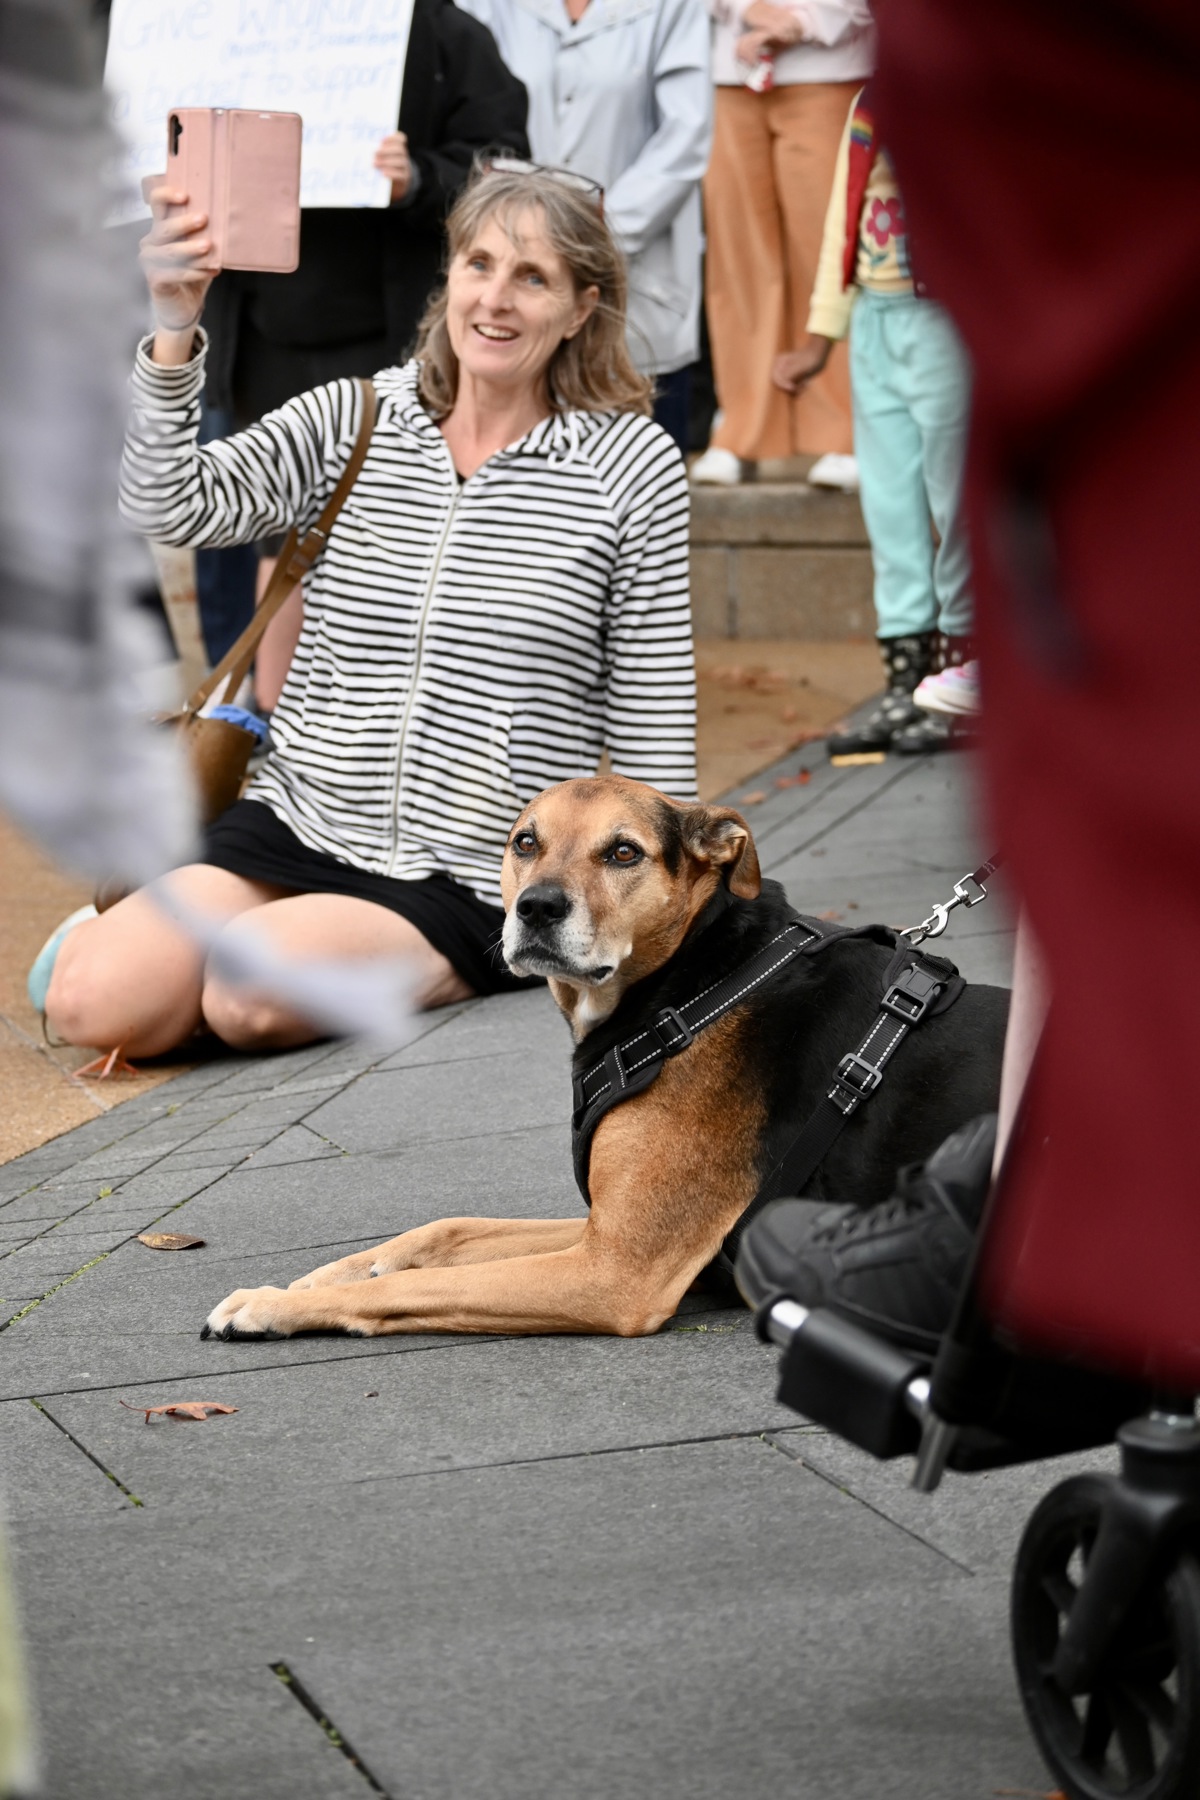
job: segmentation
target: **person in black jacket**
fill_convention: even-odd
[[[290,398],[343,376],[367,376],[404,358],[442,269],[445,219],[466,182],[476,156],[491,149],[528,156],[526,89],[503,63],[490,30],[448,0],[415,0],[397,127],[377,148],[374,165],[392,178],[392,203],[386,208],[321,208],[302,211],[300,265],[291,275],[224,270],[210,290],[204,315],[210,343],[205,398],[210,436],[249,426]],[[201,619],[212,654],[223,652],[247,623],[270,575],[282,539],[264,540],[256,578],[247,585],[235,551],[202,551],[196,560]],[[271,623],[258,650],[254,681],[257,704],[268,712],[275,704],[290,663],[303,616],[295,595]]]
[[[490,31],[448,0],[415,0],[397,130],[383,141],[375,165],[393,176],[393,200],[388,208],[303,210],[300,266],[289,275],[226,271],[213,283],[204,321],[210,338],[207,402],[231,413],[242,428],[297,394],[341,376],[368,375],[404,356],[442,267],[445,217],[465,183],[476,155],[491,148],[528,156],[525,89],[503,64]]]

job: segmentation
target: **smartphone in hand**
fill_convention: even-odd
[[[208,213],[208,233],[214,245],[213,261],[223,268],[285,273],[295,271],[299,261],[300,233],[299,191],[302,124],[300,114],[242,109],[179,107],[169,113],[166,182],[189,194],[186,210]]]

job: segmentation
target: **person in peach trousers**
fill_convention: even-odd
[[[732,484],[744,478],[758,460],[812,454],[823,460],[810,475],[833,485],[855,485],[849,379],[843,350],[832,356],[824,373],[792,398],[770,380],[775,357],[803,337],[840,140],[851,101],[874,67],[875,37],[868,0],[712,0],[716,135],[704,189],[707,246],[706,303],[719,410],[709,448],[693,468],[693,480]]]

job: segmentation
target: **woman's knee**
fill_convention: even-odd
[[[48,1026],[55,1035],[71,1044],[107,1049],[119,1044],[130,1054],[153,1055],[174,1047],[193,1031],[198,1021],[198,957],[176,933],[162,930],[154,918],[144,918],[137,895],[101,917],[81,924],[69,933],[59,948],[47,990],[45,1007]]]
[[[103,1040],[94,1031],[111,1017],[115,997],[111,977],[102,959],[91,953],[92,945],[86,926],[78,926],[62,943],[57,954],[46,993],[45,1010],[48,1026],[55,1036],[71,1044],[99,1047]]]
[[[237,988],[209,979],[205,983],[201,996],[201,1012],[204,1021],[212,1032],[231,1048],[250,1051],[283,1049],[314,1041],[322,1035],[320,1031],[299,1018],[268,996]]]

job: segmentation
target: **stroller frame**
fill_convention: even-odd
[[[782,1348],[778,1400],[880,1459],[915,1456],[914,1488],[930,1493],[948,1468],[967,1474],[1118,1442],[1120,1474],[1076,1476],[1051,1491],[1032,1514],[1021,1540],[1012,1583],[1011,1632],[1017,1679],[1026,1716],[1045,1759],[1069,1800],[1189,1800],[1200,1794],[1200,1429],[1193,1400],[1080,1368],[1018,1356],[997,1343],[976,1303],[974,1277],[969,1277],[933,1365],[825,1309],[807,1309],[785,1296],[766,1300],[757,1313],[759,1335]]]

